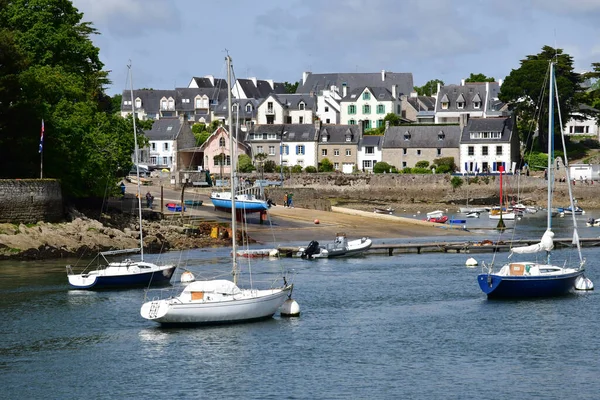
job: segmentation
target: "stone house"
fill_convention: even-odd
[[[358,164],[358,144],[362,136],[362,132],[359,126],[355,125],[323,125],[320,130],[318,142],[317,155],[317,164],[321,163],[324,159],[328,159],[333,164],[335,171],[341,171],[345,173],[351,173]]]
[[[261,125],[254,125],[247,133],[245,137],[245,142],[248,146],[255,166],[258,167],[255,158],[256,155],[262,153],[267,155],[265,161],[269,160],[275,162],[276,165],[282,165],[283,156],[282,152],[283,140],[284,124],[263,124]]]
[[[413,92],[409,96],[403,95],[401,97],[401,116],[412,123],[420,123],[431,124],[435,122],[435,105],[436,101],[435,97],[425,96],[418,96],[417,93]]]
[[[460,85],[452,85],[442,86],[438,85],[438,92],[436,96],[435,115],[435,123],[459,123],[459,119],[461,115],[466,115],[469,117],[481,117],[483,118],[501,116],[506,110],[505,104],[498,99],[502,82],[467,83],[463,80]]]
[[[382,148],[382,161],[394,166],[400,170],[407,167],[413,168],[417,162],[425,160],[432,164],[435,159],[446,157],[453,157],[457,165],[459,158],[460,125],[422,125],[397,126],[389,127],[385,132]]]

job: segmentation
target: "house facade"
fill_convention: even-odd
[[[418,161],[429,161],[430,165],[438,158],[453,157],[457,165],[459,161],[460,125],[423,125],[396,126],[390,127],[385,131],[382,148],[382,161],[394,166],[398,169],[413,168]]]
[[[499,117],[495,118],[469,118],[468,123],[464,117],[460,143],[460,161],[459,168],[461,173],[499,173],[499,167],[503,165],[505,173],[511,171],[514,166],[518,166],[520,161],[520,144],[519,137],[513,117]]]
[[[372,172],[374,165],[378,162],[382,161],[382,145],[384,136],[380,135],[367,135],[361,137],[358,144],[357,163],[358,168],[364,172]]]
[[[314,110],[316,106],[315,98],[304,94],[271,94],[258,104],[257,119],[257,124],[261,125],[266,124],[312,124],[315,116]]]
[[[404,95],[401,96],[401,116],[412,123],[418,123],[431,124],[435,123],[435,105],[436,101],[435,97],[425,96],[419,96],[414,92],[408,96]]]
[[[589,136],[600,140],[600,125],[599,127],[597,116],[600,111],[586,105],[580,105],[579,107],[580,111],[585,111],[585,113],[581,112],[577,112],[573,114],[574,118],[569,119],[564,128],[564,134],[570,136]],[[590,116],[591,113],[594,116]]]
[[[182,117],[176,118],[164,118],[154,121],[152,129],[145,131],[144,134],[148,139],[149,143],[147,147],[140,150],[140,162],[146,164],[152,169],[168,169],[172,171],[176,171],[185,167],[183,159],[180,156],[179,151],[183,149],[193,148],[195,144],[195,138],[191,128],[191,123]]]
[[[200,147],[198,151],[203,152],[204,156],[203,165],[204,163],[204,169],[208,169],[213,175],[229,176],[231,169],[231,161],[232,153],[230,145],[230,132],[224,127],[218,127]],[[234,150],[233,155],[237,157],[243,154],[248,154],[250,150],[248,146],[241,140],[237,140],[234,133]]]
[[[267,155],[265,161],[269,160],[280,166],[282,165],[283,157],[282,151],[283,141],[284,124],[264,124],[260,125],[255,125],[247,132],[245,142],[249,147],[254,165],[257,166],[256,155],[261,153]]]
[[[358,88],[352,91],[342,98],[341,103],[341,124],[346,125],[352,125],[361,124],[363,130],[367,130],[384,126],[384,117],[389,113],[401,114],[401,102],[398,96],[397,88],[394,84],[390,90],[382,87],[370,87]]]
[[[318,142],[317,155],[317,165],[325,159],[330,160],[336,171],[341,171],[345,173],[351,173],[356,168],[358,168],[358,144],[361,139],[362,131],[358,125],[323,125],[320,130]]]

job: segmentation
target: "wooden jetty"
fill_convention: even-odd
[[[396,254],[403,254],[414,253],[419,254],[427,252],[454,253],[472,253],[495,252],[509,251],[512,247],[525,246],[538,243],[539,239],[534,240],[524,239],[519,240],[493,242],[485,240],[480,242],[426,242],[418,243],[374,244],[364,253],[373,254],[386,254],[389,256]],[[285,257],[295,257],[299,250],[299,247],[281,246],[278,249],[281,255]],[[595,247],[600,246],[600,238],[580,238],[581,247]],[[562,238],[553,240],[556,248],[568,248],[573,246],[572,242],[572,238]]]

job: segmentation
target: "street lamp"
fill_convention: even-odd
[[[283,154],[284,150],[283,143],[283,138],[287,133],[287,131],[283,131],[280,138],[280,176],[281,186],[283,186],[284,175],[283,174]]]

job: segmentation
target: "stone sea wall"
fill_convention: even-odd
[[[64,217],[63,201],[60,183],[56,180],[48,179],[32,179],[6,180],[0,179],[0,223],[22,223],[26,224],[35,223],[39,221],[52,222],[56,222],[61,221]]]

